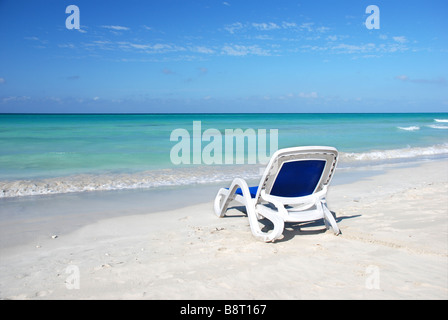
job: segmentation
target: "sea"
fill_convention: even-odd
[[[134,189],[151,189],[163,187],[182,187],[230,181],[237,176],[247,179],[256,179],[261,175],[267,158],[277,149],[298,146],[332,146],[340,151],[338,169],[345,170],[384,163],[395,163],[448,158],[448,113],[326,114],[271,114],[0,114],[0,198],[22,197],[80,192]],[[225,148],[227,135],[239,131],[248,136],[243,140],[243,153],[238,155],[236,138],[228,153]],[[255,151],[258,157],[254,160],[250,157]]]

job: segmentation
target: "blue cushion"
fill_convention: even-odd
[[[298,161],[284,162],[281,169],[278,174],[270,193],[271,195],[285,197],[297,197],[306,196],[312,194],[316,188],[325,167],[326,160],[302,160]]]
[[[251,198],[255,198],[258,188],[258,186],[254,186],[256,187],[249,187],[249,191],[251,196]],[[243,195],[242,193],[242,189],[240,188],[238,188],[235,193],[239,195]]]

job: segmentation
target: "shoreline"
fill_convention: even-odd
[[[55,235],[67,234],[90,224],[109,218],[139,214],[151,214],[156,212],[169,211],[204,203],[204,198],[212,202],[219,188],[228,186],[232,180],[212,183],[211,182],[189,185],[113,190],[102,190],[36,195],[17,197],[0,198],[0,252],[14,250],[14,246],[31,245],[38,246],[41,241]],[[421,160],[413,158],[413,161],[382,163],[372,163],[366,166],[339,167],[332,182],[331,186],[350,183],[383,173],[388,169],[417,166],[428,161],[444,161],[440,159]],[[246,179],[251,186],[259,184],[259,179]],[[241,172],[237,171],[235,177]],[[171,206],[166,206],[167,202]]]
[[[336,174],[327,198],[330,210],[334,212],[343,235],[336,237],[330,232],[324,232],[320,223],[286,227],[283,239],[270,245],[253,239],[247,219],[239,210],[230,209],[226,218],[220,219],[214,216],[212,206],[215,191],[205,186],[197,196],[197,203],[186,206],[166,198],[170,206],[149,208],[142,202],[139,212],[135,206],[127,211],[115,205],[123,200],[116,196],[124,193],[109,193],[111,199],[116,200],[108,205],[125,215],[99,217],[53,239],[50,233],[38,242],[23,243],[19,246],[1,249],[0,298],[5,299],[448,299],[448,281],[446,271],[448,267],[447,229],[448,225],[448,160],[438,160],[411,164],[383,165],[366,175],[341,172],[339,182]],[[67,289],[67,269],[71,265],[79,268],[80,289]]]

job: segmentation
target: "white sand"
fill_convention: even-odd
[[[228,217],[220,219],[214,216],[212,205],[213,199],[204,199],[206,203],[172,211],[119,217],[98,221],[68,234],[64,234],[2,252],[0,262],[0,298],[5,299],[448,299],[448,161],[426,162],[419,166],[389,170],[383,174],[352,183],[330,187],[328,199],[329,207],[336,215],[342,234],[336,237],[321,224],[287,226],[283,239],[274,243],[259,242],[251,234],[246,217],[236,209],[228,210]]]

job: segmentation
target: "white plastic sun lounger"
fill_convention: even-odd
[[[327,230],[331,227],[337,236],[340,232],[333,215],[327,207],[326,198],[327,190],[336,168],[338,157],[338,152],[334,147],[312,146],[308,147],[297,147],[278,150],[272,156],[257,187],[249,187],[244,179],[235,178],[231,184],[230,188],[220,188],[214,202],[214,210],[217,216],[224,217],[229,204],[234,200],[245,206],[252,232],[256,238],[266,242],[274,241],[282,236],[285,222],[305,222],[323,219]],[[264,218],[270,220],[273,224],[273,229],[268,232],[262,232],[258,220]]]

